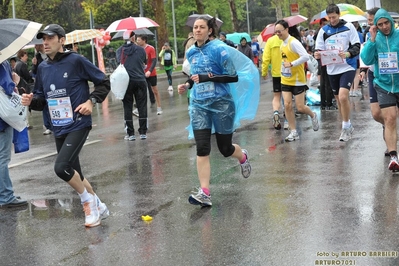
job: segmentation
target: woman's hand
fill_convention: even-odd
[[[185,84],[179,84],[178,87],[178,92],[179,94],[183,94],[187,89],[188,88],[187,83]]]

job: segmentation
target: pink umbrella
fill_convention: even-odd
[[[144,17],[129,17],[127,18],[115,21],[104,31],[113,32],[119,31],[134,30],[144,28],[154,27],[158,27],[159,25],[154,21],[148,18]]]
[[[283,19],[288,23],[289,27],[295,26],[296,25],[305,21],[307,21],[307,17],[305,17],[301,15],[293,15],[295,16],[291,16],[284,18]],[[265,28],[261,33],[262,37],[264,40],[265,41],[269,38],[274,35],[275,30],[275,26],[274,24],[270,24],[265,27]]]

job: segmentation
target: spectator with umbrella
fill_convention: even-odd
[[[4,19],[0,21],[0,33],[2,40],[0,43],[0,85],[7,96],[11,96],[13,92],[17,92],[17,88],[16,86],[19,82],[19,76],[13,72],[7,59],[12,57],[16,52],[30,42],[41,26],[41,24],[25,20],[17,19]],[[0,208],[11,208],[27,206],[28,202],[15,195],[13,185],[10,177],[8,165],[11,160],[11,152],[13,137],[13,128],[2,119],[0,117]],[[6,114],[0,114],[3,118]]]

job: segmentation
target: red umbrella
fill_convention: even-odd
[[[301,15],[293,15],[295,16],[291,16],[284,18],[283,19],[288,23],[289,27],[295,26],[296,25],[305,21],[307,21],[307,18]],[[269,38],[274,35],[275,29],[275,24],[270,24],[265,27],[261,34],[265,42],[268,38]]]
[[[262,38],[263,42],[266,42],[267,40],[268,39],[274,35],[274,24],[268,24],[262,31],[260,34],[260,35]],[[273,27],[273,29],[272,33],[269,32],[271,32],[269,28],[270,28]],[[266,30],[270,31],[268,32],[270,33],[266,33]]]
[[[148,18],[144,17],[129,17],[127,18],[115,21],[106,29],[106,31],[111,32],[121,31],[132,30],[140,29],[142,28],[157,27],[159,26],[156,22]]]

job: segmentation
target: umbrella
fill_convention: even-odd
[[[274,34],[274,26],[276,25],[272,24],[268,24],[262,31],[260,34],[261,37],[263,42],[266,42],[268,38],[272,37]],[[265,34],[265,32],[268,28],[272,27],[273,27],[273,31],[271,34],[269,29],[267,34],[266,32]]]
[[[149,30],[145,28],[141,29],[133,30],[134,31],[136,35],[141,35],[154,36],[154,33]],[[118,31],[112,38],[112,40],[118,39],[123,37],[123,35],[125,31]]]
[[[105,30],[109,32],[123,31],[130,30],[134,30],[142,28],[157,27],[159,26],[156,22],[148,18],[144,17],[129,17],[127,18],[115,21]]]
[[[101,37],[103,35],[102,32],[96,29],[86,29],[82,30],[75,30],[71,32],[66,34],[66,39],[64,44],[66,45],[68,44],[77,43],[85,41],[91,40],[97,37]]]
[[[38,23],[30,21],[19,19],[2,19],[0,22],[0,63],[6,60],[11,57],[32,40],[40,29],[42,25]]]
[[[207,14],[192,14],[187,18],[186,25],[192,27],[193,27],[194,23],[198,17],[206,17],[208,19],[212,19],[213,17],[211,15]],[[216,18],[216,24],[219,29],[223,23],[223,21],[218,18]]]
[[[35,47],[35,45],[42,44],[43,44],[43,40],[41,39],[37,39],[36,36],[32,39],[32,41],[30,42],[21,49],[29,49]]]
[[[288,23],[289,27],[295,26],[296,25],[305,21],[307,21],[307,17],[305,17],[301,15],[293,15],[295,16],[291,16],[284,18],[283,19]],[[265,41],[269,38],[274,35],[275,29],[275,24],[269,24],[269,25],[265,27],[265,28],[261,33],[264,40]]]
[[[359,22],[363,22],[367,21],[367,18],[361,15],[347,14],[340,17],[340,19],[342,19],[348,22],[353,22],[357,21]]]
[[[354,5],[349,4],[345,4],[341,3],[342,4],[337,4],[340,10],[340,15],[342,16],[347,14],[358,15],[363,15],[366,13],[363,11],[358,7]],[[318,24],[321,18],[325,18],[328,19],[327,16],[326,10],[324,10],[319,13],[313,16],[311,20],[312,22],[309,24]]]
[[[245,32],[240,32],[242,33],[233,32],[235,33],[227,34],[225,38],[231,41],[235,44],[240,44],[240,41],[244,36],[247,41],[247,42],[251,42],[251,38],[249,34]]]

